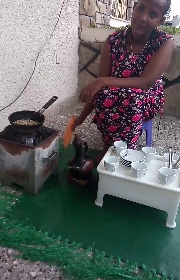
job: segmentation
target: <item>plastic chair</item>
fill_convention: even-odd
[[[144,129],[146,132],[146,146],[151,147],[152,145],[152,120],[148,120],[148,121],[143,122],[141,129],[141,134],[139,135],[142,135]]]

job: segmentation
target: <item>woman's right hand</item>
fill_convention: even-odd
[[[95,96],[101,89],[105,87],[105,78],[101,77],[103,78],[99,78],[89,84],[85,86],[85,88],[81,91],[80,96],[79,95],[81,101],[87,103],[87,102],[91,102],[95,97]]]
[[[75,116],[75,120],[73,126],[72,127],[73,131],[74,131],[76,127],[81,125],[83,122],[80,118]]]

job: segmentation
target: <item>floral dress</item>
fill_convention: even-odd
[[[162,77],[160,77],[152,87],[147,91],[135,88],[105,88],[98,92],[95,98],[94,107],[95,105],[95,115],[92,122],[97,125],[97,129],[102,133],[102,137],[105,145],[108,148],[113,145],[114,141],[121,140],[127,142],[129,148],[135,149],[136,147],[143,121],[154,118],[158,113],[163,111],[164,103],[165,102],[164,97],[162,81]],[[126,29],[111,35],[108,37],[109,51],[111,56],[112,62],[111,76],[119,78],[139,77],[153,55],[171,36],[162,31],[156,30],[153,31],[148,41],[142,51],[138,54],[133,55],[125,48],[125,39]]]

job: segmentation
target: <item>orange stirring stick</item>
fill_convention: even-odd
[[[71,141],[72,136],[73,132],[73,128],[72,128],[75,121],[75,116],[73,116],[68,123],[65,130],[64,135],[64,148],[67,148],[69,144]]]

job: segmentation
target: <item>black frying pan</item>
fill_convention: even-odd
[[[11,125],[14,130],[14,131],[18,132],[22,134],[33,134],[35,133],[42,127],[45,120],[45,115],[44,117],[43,112],[53,104],[58,98],[57,96],[53,96],[38,112],[34,111],[28,111],[26,110],[22,111],[18,111],[11,114],[8,118]],[[30,125],[32,126],[14,124],[15,121],[20,120],[27,120],[29,119],[35,121],[36,121],[40,124],[34,125]]]

